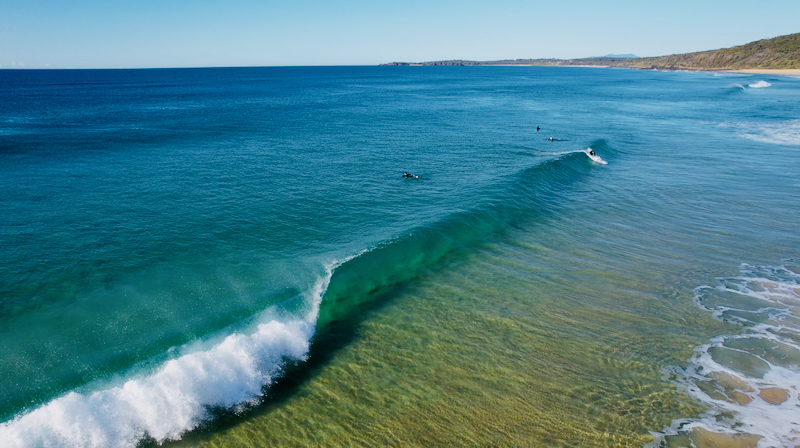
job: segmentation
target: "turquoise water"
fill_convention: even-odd
[[[433,387],[424,372],[450,356],[445,372],[469,376],[470,382],[438,391],[452,401],[493,384],[498,398],[534,403],[531,393],[565,394],[602,385],[621,393],[602,395],[597,405],[621,416],[607,423],[593,411],[561,404],[513,412],[497,403],[480,406],[499,422],[520,422],[537,430],[508,439],[520,444],[562,445],[554,421],[574,419],[596,445],[642,445],[653,432],[656,443],[673,444],[704,431],[757,434],[763,446],[782,446],[799,427],[790,417],[798,400],[798,296],[800,79],[789,77],[572,68],[499,67],[453,68],[354,67],[79,71],[0,71],[0,340],[0,446],[124,446],[184,439],[184,443],[215,443],[241,428],[257,427],[251,442],[273,433],[277,445],[327,443],[292,431],[312,418],[335,427],[344,405],[324,404],[313,394],[345,387],[373,398],[355,397],[350,404],[375,420],[376,401]],[[414,403],[427,415],[457,421],[440,438],[478,423],[455,418],[458,409],[431,403],[432,392]],[[328,443],[374,444],[368,427],[335,432]],[[428,446],[426,423],[412,420],[401,425],[408,443]],[[564,381],[544,381],[550,373],[503,360],[519,359],[563,366]],[[355,365],[385,367],[356,381],[336,368],[351,356]],[[633,358],[608,366],[591,364],[611,350]],[[430,333],[452,343],[432,346],[410,336]],[[508,319],[528,329],[509,336],[497,319]],[[414,362],[381,358],[400,348]],[[593,148],[607,165],[589,159],[586,149]],[[583,362],[587,374],[565,378]],[[453,322],[428,318],[439,314],[461,317]],[[628,436],[623,442],[611,442],[603,434]],[[393,413],[379,421],[402,421]],[[376,379],[391,378],[394,389]],[[405,170],[420,178],[402,179]]]

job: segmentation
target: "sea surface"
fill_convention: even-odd
[[[141,70],[0,70],[0,447],[521,446],[795,446],[800,438],[800,77],[553,67],[275,67]]]

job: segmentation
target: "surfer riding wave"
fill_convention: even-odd
[[[594,150],[590,147],[589,147],[581,152],[584,152],[593,162],[605,165],[608,163],[601,158],[601,157],[596,154]]]

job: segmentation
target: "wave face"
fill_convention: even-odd
[[[742,327],[742,333],[718,336],[696,349],[686,369],[672,367],[669,372],[681,389],[710,408],[701,418],[676,420],[656,441],[655,446],[663,440],[699,431],[733,435],[728,438],[737,443],[758,440],[759,446],[771,447],[792,446],[800,432],[797,410],[800,405],[800,294],[800,265],[791,261],[781,266],[754,266],[743,263],[738,276],[718,279],[717,285],[696,287],[694,299],[698,307],[711,313],[715,319]]]
[[[493,241],[517,221],[530,219],[531,215],[546,201],[548,195],[568,185],[590,170],[590,157],[586,149],[550,154],[548,160],[514,175],[499,193],[490,202],[463,213],[457,213],[435,223],[417,228],[407,234],[383,243],[343,265],[335,272],[321,308],[318,327],[323,329],[339,320],[347,318],[360,311],[360,306],[373,300],[395,286],[408,282],[442,266],[488,241]],[[615,150],[603,141],[596,141],[592,145],[607,154],[613,154]]]

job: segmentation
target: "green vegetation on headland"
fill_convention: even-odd
[[[527,59],[484,61],[470,61],[458,60],[411,63],[396,62],[382,65],[403,66],[474,66],[507,65],[560,66],[595,66],[674,70],[735,70],[758,69],[800,69],[800,33],[798,33],[758,41],[739,46],[723,49],[665,56],[636,58],[624,58],[604,57],[562,60],[558,59]]]

